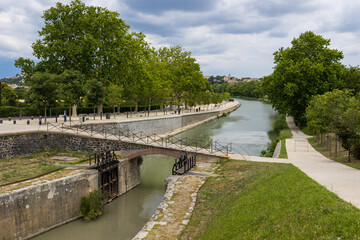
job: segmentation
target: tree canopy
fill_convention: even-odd
[[[37,64],[31,59],[20,58],[15,61],[15,66],[22,69],[22,73],[26,75],[25,81],[33,86],[32,77],[40,73],[54,74],[54,78],[59,94],[53,94],[58,97],[58,104],[84,105],[93,106],[98,103],[98,112],[102,112],[102,104],[113,106],[124,102],[137,108],[138,104],[148,105],[155,104],[165,105],[175,103],[189,105],[193,105],[211,100],[219,101],[219,95],[216,100],[212,95],[212,90],[208,81],[204,78],[199,65],[189,52],[178,46],[172,46],[155,49],[146,41],[146,37],[143,33],[129,32],[129,27],[120,17],[118,13],[101,7],[88,6],[79,0],[74,0],[67,4],[59,3],[45,11],[42,17],[44,21],[44,26],[39,32],[39,39],[32,45],[34,57],[38,58]]]
[[[305,115],[305,111],[313,95],[326,93],[342,86],[341,76],[342,66],[340,61],[343,57],[342,52],[335,49],[330,49],[330,40],[325,38],[310,31],[301,34],[298,38],[294,38],[291,43],[291,47],[285,48],[281,47],[278,51],[274,52],[274,61],[275,65],[273,73],[271,75],[264,77],[262,85],[264,92],[269,98],[274,106],[280,113],[284,113],[292,115],[297,123],[303,124],[306,122]]]

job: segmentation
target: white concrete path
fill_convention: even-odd
[[[358,208],[360,208],[360,170],[355,169],[329,159],[325,157],[314,149],[307,141],[308,136],[303,133],[296,127],[292,118],[288,116],[287,121],[288,125],[292,132],[294,138],[286,140],[286,147],[289,161],[314,180],[336,194],[344,200],[351,203]]]

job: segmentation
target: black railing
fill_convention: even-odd
[[[226,155],[235,152],[233,143],[221,143],[217,141],[204,141],[198,138],[180,138],[173,136],[162,137],[156,134],[148,135],[141,131],[136,133],[134,133],[127,131],[122,131],[119,129],[95,129],[93,124],[85,124],[78,122],[68,121],[70,122],[57,124],[53,123],[47,123],[47,131],[56,130],[62,132],[70,132],[78,134],[84,134],[96,137],[101,137],[115,139],[122,141],[156,146],[160,147],[171,148],[178,150],[184,150],[182,151],[212,154],[220,153]],[[236,147],[245,151],[240,145]],[[237,150],[236,153],[243,154]]]
[[[196,155],[193,155],[190,157],[189,158],[187,154],[185,154],[175,159],[175,162],[172,168],[172,175],[181,175],[185,173],[195,166],[196,166]]]

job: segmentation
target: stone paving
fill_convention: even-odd
[[[166,118],[177,117],[183,115],[192,114],[197,113],[193,110],[183,110],[179,116],[179,114],[175,114],[171,111],[166,112],[166,115],[162,112],[155,112],[157,111],[150,112],[150,116],[148,116],[148,113],[140,113],[128,115],[126,113],[122,113],[118,115],[111,115],[109,120],[104,115],[100,121],[100,116],[96,116],[95,119],[91,116],[85,117],[89,119],[84,122],[89,124],[94,123],[114,123],[121,122],[138,121],[147,120],[155,118]],[[42,125],[39,125],[39,118],[34,116],[34,119],[25,119],[19,120],[19,118],[14,118],[10,120],[3,119],[0,125],[0,134],[6,134],[22,132],[36,131],[43,130],[47,130],[47,126],[43,117],[42,121]],[[209,112],[223,110],[230,108],[238,104],[235,100],[234,102],[225,102],[219,105],[210,104],[209,106],[198,106],[201,110],[199,113]],[[70,122],[68,121],[64,123],[62,118],[58,118],[58,122],[55,123],[55,118],[48,118],[46,123],[52,124],[59,124],[63,123],[69,126]],[[72,118],[73,123],[80,123],[80,118],[81,117],[77,116]],[[28,120],[31,122],[28,126],[27,122]],[[16,124],[14,124],[14,120],[16,120]],[[66,119],[69,120],[69,118]]]
[[[206,163],[198,163],[197,166],[196,171],[191,171],[181,176],[171,176],[167,178],[167,189],[163,199],[154,215],[152,216],[150,220],[143,228],[132,240],[149,239],[161,239],[165,240],[174,239],[178,239],[178,238],[190,220],[193,211],[195,207],[199,189],[205,182],[207,178],[211,176],[218,166],[216,164]]]

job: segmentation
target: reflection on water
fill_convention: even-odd
[[[229,115],[207,123],[177,135],[179,137],[199,138],[203,141],[217,141],[221,143],[233,143],[233,149],[243,154],[260,155],[261,150],[266,149],[270,141],[268,134],[268,132],[272,130],[272,125],[277,114],[268,103],[257,101],[238,99],[236,99],[242,103],[241,107]]]
[[[172,157],[160,155],[153,155],[149,156],[145,156],[141,169],[141,184],[132,190],[116,199],[104,207],[104,214],[95,221],[86,222],[82,220],[77,220],[38,236],[32,239],[41,240],[99,240],[104,239],[108,240],[115,239],[132,239],[150,218],[157,208],[162,199],[165,192],[164,180],[171,174],[171,168],[174,161]]]

